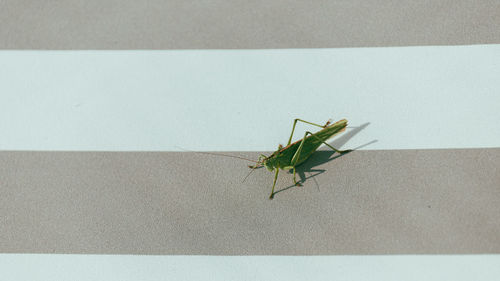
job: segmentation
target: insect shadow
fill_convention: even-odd
[[[300,180],[298,182],[302,184],[309,179],[313,179],[319,190],[319,186],[317,181],[313,178],[327,171],[322,169],[317,169],[316,167],[353,152],[361,148],[377,142],[377,140],[373,140],[371,141],[352,149],[348,152],[341,154],[335,153],[335,151],[329,150],[317,150],[307,161],[300,165],[296,167],[296,172],[299,176]],[[356,127],[349,127],[352,129],[347,132],[330,143],[334,147],[340,148],[349,141],[353,137],[368,126],[370,123],[368,122]],[[274,194],[284,191],[297,186],[293,184],[283,188],[274,192]],[[310,176],[305,176],[307,172]],[[291,170],[287,172],[291,174]],[[331,156],[335,154],[335,156]]]

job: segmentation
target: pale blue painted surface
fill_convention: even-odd
[[[96,280],[114,281],[141,280],[145,281],[168,280],[265,280],[281,281],[308,280],[361,280],[366,281],[375,280],[379,281],[421,280],[432,281],[453,280],[457,281],[466,280],[488,281],[500,279],[500,255],[426,255],[350,256],[144,256],[122,255],[67,255],[45,254],[0,254],[0,279],[12,281],[25,280],[35,281],[42,280],[59,281],[65,280],[80,281]]]
[[[287,141],[293,118],[298,117],[320,123],[333,119],[347,118],[353,126],[371,122],[343,147],[350,148],[379,140],[363,149],[394,149],[500,147],[500,45],[334,49],[143,51],[0,51],[0,150],[124,150],[167,151],[178,150],[177,146],[192,150],[268,151]],[[297,138],[301,138],[307,127],[301,125]]]

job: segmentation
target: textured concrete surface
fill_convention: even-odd
[[[450,150],[356,151],[335,159],[330,151],[317,152],[298,172],[304,179],[302,187],[291,187],[291,174],[283,171],[279,177],[275,199],[267,200],[274,175],[263,168],[257,170],[242,182],[249,169],[246,162],[236,159],[195,153],[163,152],[0,152],[0,252],[33,253],[160,254],[260,255],[275,254],[298,255],[333,254],[417,254],[500,253],[500,149]],[[257,159],[259,153],[252,152],[231,153]]]
[[[481,1],[459,0],[417,1],[406,0],[398,1],[385,0],[377,1],[354,0],[350,1],[295,1],[285,0],[233,1],[213,0],[209,1],[161,0],[145,1],[119,0],[59,1],[36,1],[2,0],[0,4],[0,49],[133,49],[282,48],[367,47],[378,46],[487,44],[500,42],[500,2],[493,0]]]

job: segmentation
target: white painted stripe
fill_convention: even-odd
[[[378,139],[364,149],[406,149],[500,147],[500,45],[462,46],[337,49],[237,50],[151,51],[0,51],[0,150],[168,150],[178,150],[177,146],[193,150],[273,150],[288,139],[293,118],[298,117],[323,124],[327,119],[347,118],[352,126],[371,123],[344,146],[349,149]],[[297,138],[301,138],[306,126],[299,126]]]
[[[40,254],[0,254],[0,265],[1,279],[13,281],[20,280],[49,280],[53,281],[64,280],[104,280],[108,281],[145,280],[259,280],[287,281],[302,280],[380,280],[386,281],[415,280],[498,280],[500,276],[500,255],[484,255],[430,256],[426,255],[394,256],[230,256],[143,256],[121,255],[62,255]]]

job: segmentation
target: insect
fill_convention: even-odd
[[[280,144],[277,150],[269,156],[261,155],[254,166],[249,166],[252,170],[264,166],[270,171],[275,171],[274,181],[269,199],[273,199],[275,193],[274,191],[278,175],[280,169],[285,170],[293,170],[293,181],[296,186],[300,186],[296,179],[296,167],[304,162],[323,144],[324,144],[338,153],[343,154],[353,150],[339,150],[326,143],[327,140],[337,134],[344,131],[347,125],[347,120],[343,119],[332,124],[331,125],[329,120],[324,126],[300,119],[294,119],[292,131],[286,146],[284,147]],[[295,128],[298,121],[323,128],[315,133],[313,133],[306,131],[303,138],[293,143],[291,143]]]
[[[261,154],[257,161],[238,156],[208,152],[195,152],[198,153],[236,158],[256,163],[255,165],[248,167],[252,169],[245,179],[249,176],[252,171],[260,167],[265,167],[270,171],[275,171],[274,181],[269,199],[274,199],[274,191],[278,176],[279,170],[293,170],[293,181],[296,186],[300,186],[296,179],[296,167],[304,162],[323,144],[324,144],[336,152],[342,154],[349,152],[353,150],[338,150],[325,142],[335,135],[344,131],[347,125],[347,120],[343,119],[332,124],[328,121],[325,125],[321,125],[296,118],[293,123],[292,131],[286,146],[279,145],[277,150],[269,156]],[[298,121],[323,128],[315,133],[306,130],[303,138],[293,143],[291,143],[296,125]]]

